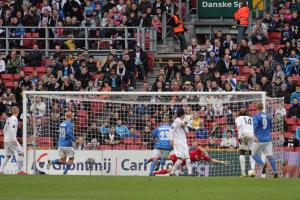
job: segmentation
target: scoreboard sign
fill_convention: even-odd
[[[198,0],[197,3],[197,10],[198,18],[218,18],[222,17],[229,18],[233,18],[234,13],[236,12],[239,7],[239,0]],[[250,5],[252,1],[250,0],[248,1],[249,5]]]

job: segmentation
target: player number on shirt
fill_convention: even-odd
[[[169,131],[161,131],[160,134],[160,140],[169,140],[169,139],[168,135]]]
[[[66,137],[66,133],[65,128],[60,128],[60,133],[59,137],[61,138],[65,138]]]
[[[262,117],[262,121],[263,129],[266,129],[268,125],[268,123],[266,117]]]
[[[246,124],[252,125],[252,119],[250,117],[248,120],[245,118],[243,118]]]

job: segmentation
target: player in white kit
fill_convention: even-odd
[[[188,171],[188,175],[192,175],[192,168],[189,153],[189,148],[187,143],[186,132],[188,132],[188,130],[186,126],[187,122],[184,122],[185,114],[184,110],[182,108],[178,108],[176,112],[177,113],[177,117],[174,121],[172,125],[169,133],[170,137],[171,146],[173,146],[174,152],[176,155],[178,159],[174,165],[170,174],[170,176],[174,176],[176,171],[178,170],[181,165],[182,161],[185,160],[186,162],[187,167]]]
[[[4,138],[5,158],[0,169],[0,173],[3,174],[6,166],[9,160],[14,154],[17,155],[17,160],[18,174],[26,174],[28,173],[22,171],[24,154],[23,149],[17,140],[18,121],[19,109],[16,105],[11,108],[12,114],[12,116],[7,119],[5,125],[3,132],[4,134]]]
[[[255,162],[251,156],[253,148],[254,142],[254,134],[253,121],[252,117],[248,116],[247,114],[247,110],[242,108],[240,111],[239,115],[240,116],[235,119],[235,123],[237,127],[238,132],[240,155],[239,159],[240,159],[241,174],[242,176],[246,176],[245,167],[245,155],[246,151],[248,151],[250,162],[251,170],[255,170]]]

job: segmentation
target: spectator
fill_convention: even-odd
[[[33,46],[33,51],[30,52],[26,57],[28,66],[36,67],[41,66],[42,60],[42,53],[39,51],[38,46],[39,45],[35,44]]]
[[[275,114],[280,114],[281,118],[282,116],[284,119],[287,114],[285,107],[284,109],[284,104],[279,104],[277,110],[276,108]]]
[[[154,145],[154,142],[152,136],[151,130],[149,126],[145,126],[144,129],[145,130],[142,130],[140,135],[141,139],[142,145],[147,147],[147,149],[153,149]]]
[[[75,148],[75,150],[86,150],[86,145],[83,137],[78,137]]]
[[[290,119],[291,117],[296,118],[300,118],[300,109],[299,102],[297,98],[293,98],[293,100],[292,105],[288,111],[287,117],[288,116]]]
[[[46,113],[46,105],[43,101],[41,97],[37,97],[36,100],[36,104],[33,103],[35,102],[32,103],[30,107],[30,110],[33,114],[34,112],[36,116],[40,116],[41,117],[45,115]]]
[[[115,130],[116,132],[120,137],[121,138],[127,137],[131,135],[129,130],[127,126],[126,125],[122,125],[122,121],[121,119],[117,119],[117,125],[115,126]]]
[[[260,58],[259,60],[259,54],[258,56],[256,45],[255,47],[254,45],[250,47],[250,49],[251,51],[245,55],[244,59],[244,63],[250,67],[253,66],[258,66],[259,62]]]
[[[14,49],[13,49],[10,54],[7,58],[6,65],[6,71],[9,73],[14,74],[18,73],[20,68],[21,68],[21,61],[20,56],[17,55],[17,51]]]
[[[11,38],[15,38],[11,44],[11,47],[19,48],[21,46],[20,42],[21,40],[16,38],[21,38],[23,35],[25,31],[23,25],[21,24],[16,16],[12,17],[11,20],[10,27],[12,27],[8,30],[10,31],[9,35]]]
[[[220,147],[227,148],[235,148],[237,147],[237,143],[236,138],[232,136],[232,132],[229,130],[228,129],[225,135],[223,135],[222,140],[220,146]]]
[[[289,102],[293,103],[294,102],[294,98],[295,98],[299,101],[298,102],[300,101],[300,85],[297,85],[296,87],[296,91],[293,93],[292,94],[290,98],[291,101]]]
[[[288,138],[285,138],[284,140],[284,144],[282,144],[286,147],[295,147],[293,148],[298,147],[298,140],[294,137],[296,136],[292,136]]]
[[[119,134],[116,130],[114,126],[111,126],[109,130],[108,134],[104,135],[107,137],[104,140],[106,144],[108,144],[115,145],[120,143],[121,139]]]
[[[7,72],[6,71],[6,64],[4,59],[3,56],[0,60],[0,74]]]
[[[134,60],[134,64],[135,66],[138,70],[138,78],[140,81],[144,81],[145,80],[145,76],[147,72],[147,60],[146,55],[142,49],[141,50],[140,44],[137,44],[135,48],[135,50],[132,54],[132,59]]]
[[[252,43],[255,44],[259,42],[263,43],[265,46],[267,43],[267,27],[263,24],[261,19],[257,19],[255,24],[252,28],[252,32],[251,39]]]
[[[213,121],[212,126],[210,134],[210,137],[215,138],[221,138],[222,135],[221,134],[219,125],[215,122],[214,123]]]

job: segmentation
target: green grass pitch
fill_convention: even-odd
[[[45,175],[35,176],[28,176],[0,175],[0,200],[161,200],[220,200],[251,200],[255,199],[262,200],[300,200],[300,179],[272,179],[225,177],[214,177],[210,178],[198,177],[117,177],[95,176],[49,176]]]

